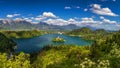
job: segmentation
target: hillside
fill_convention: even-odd
[[[107,31],[103,29],[90,30],[92,29],[85,27],[79,29],[75,29],[65,34],[73,36],[79,36],[83,38],[83,39],[90,40],[97,40],[102,38],[106,39],[105,38],[110,36],[114,33],[112,32]]]
[[[32,38],[33,37],[42,35],[48,33],[46,31],[36,30],[30,30],[26,31],[1,31],[6,37],[11,38]]]
[[[79,35],[80,34],[91,34],[92,32],[93,31],[89,28],[85,27],[79,29],[75,29],[68,33],[69,34]]]
[[[4,35],[1,33],[0,34],[0,52],[9,52],[14,51],[14,46],[15,48],[16,44],[15,42],[12,42],[14,41],[8,38]]]

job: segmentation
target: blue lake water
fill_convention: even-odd
[[[28,53],[36,52],[41,51],[39,50],[45,46],[50,45],[48,44],[52,44],[56,46],[56,45],[65,44],[74,44],[80,46],[88,45],[92,44],[92,41],[88,41],[84,40],[80,37],[72,36],[63,35],[62,33],[62,35],[58,34],[47,34],[43,35],[31,38],[26,39],[20,38],[22,39],[13,39],[17,44],[17,49],[14,51],[18,52],[22,52],[21,51]],[[63,43],[56,43],[52,42],[52,39],[58,37],[58,36],[63,38],[67,41]]]

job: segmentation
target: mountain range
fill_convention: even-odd
[[[47,24],[46,22],[40,22],[36,24],[34,24],[28,21],[24,20],[15,20],[7,19],[4,19],[0,20],[0,29],[9,30],[21,30],[30,29],[34,29],[47,30],[71,30],[81,28],[81,27],[74,24],[70,24],[62,26],[56,25]],[[89,26],[85,26],[93,30],[97,29],[96,28]]]

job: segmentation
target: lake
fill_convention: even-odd
[[[13,39],[17,44],[17,49],[14,51],[18,52],[22,52],[21,51],[28,53],[36,52],[41,51],[39,50],[45,46],[50,45],[48,44],[53,44],[55,46],[63,44],[74,44],[79,46],[83,46],[92,44],[92,41],[83,40],[81,37],[73,36],[69,36],[62,34],[63,35],[57,34],[46,34],[44,35],[43,35],[31,38],[29,38],[25,39],[27,38],[22,39],[24,38],[18,39]],[[52,39],[58,37],[58,36],[63,38],[67,41],[63,43],[56,43],[52,42]]]

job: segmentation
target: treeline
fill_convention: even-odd
[[[89,28],[85,27],[82,28],[73,30],[65,34],[73,36],[79,36],[86,40],[97,40],[103,38],[104,40],[107,36],[108,37],[112,36],[113,32],[107,31],[103,29],[99,29],[95,30],[94,31]]]
[[[28,31],[1,31],[3,34],[9,38],[30,38],[36,36],[43,35],[41,34],[46,34],[46,32],[45,31],[35,30],[32,30]]]

